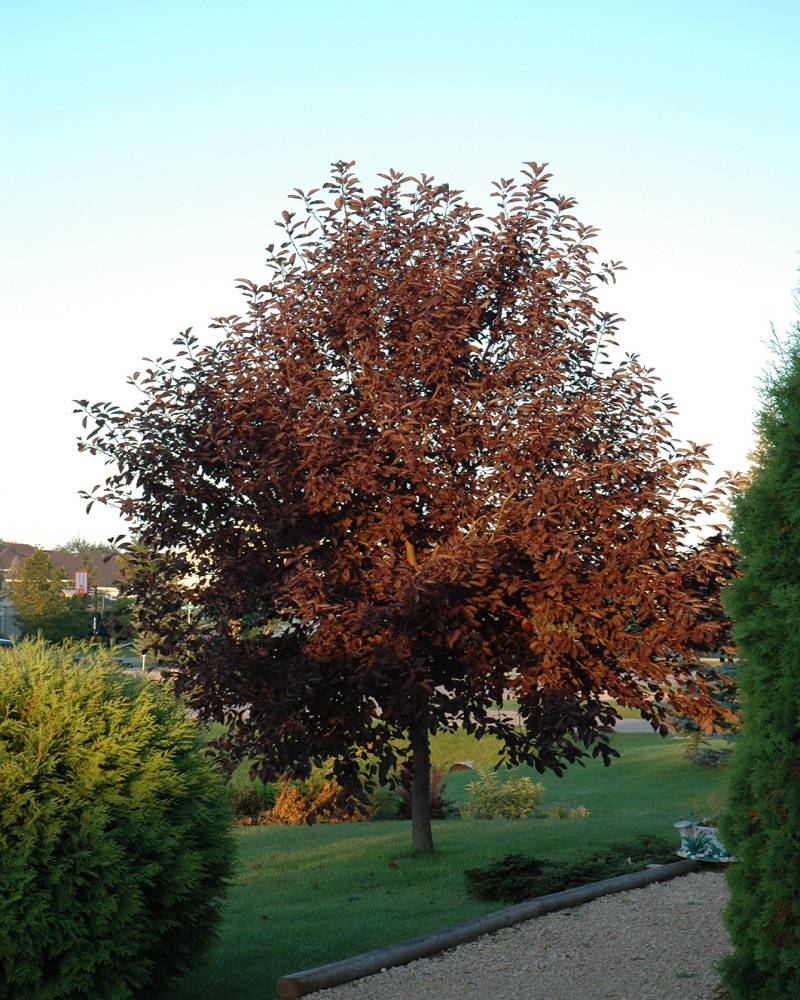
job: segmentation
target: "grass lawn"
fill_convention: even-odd
[[[620,734],[612,740],[623,756],[606,769],[598,762],[568,770],[562,778],[519,769],[546,786],[545,805],[572,800],[590,809],[589,819],[455,820],[434,823],[435,856],[419,859],[411,858],[409,822],[328,824],[311,827],[253,827],[236,829],[240,852],[239,869],[230,890],[221,940],[208,965],[185,979],[174,993],[175,1000],[228,996],[246,1000],[275,997],[274,982],[279,976],[320,965],[454,924],[497,908],[466,897],[462,871],[494,861],[509,853],[529,853],[555,859],[587,852],[606,842],[650,831],[678,837],[671,825],[681,816],[698,818],[718,807],[722,799],[723,773],[691,765],[683,754],[685,743],[648,734]],[[496,760],[497,746],[487,739],[478,742],[460,732],[437,736],[432,750],[435,765],[466,759],[487,767]],[[448,798],[465,799],[473,773],[463,771],[448,778]]]

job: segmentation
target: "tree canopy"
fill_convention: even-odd
[[[167,573],[143,573],[137,583],[146,631],[159,634],[160,653],[174,657],[202,712],[231,723],[229,749],[255,758],[263,776],[305,769],[328,758],[343,785],[352,786],[370,765],[382,779],[407,752],[413,757],[414,849],[431,848],[426,818],[429,733],[458,726],[501,738],[508,760],[557,771],[588,754],[612,756],[606,733],[616,717],[606,694],[663,728],[667,715],[687,715],[710,727],[716,718],[713,691],[697,669],[694,649],[717,642],[715,581],[729,557],[716,546],[690,548],[697,522],[719,502],[719,488],[705,489],[706,450],[671,437],[672,404],[650,369],[615,345],[619,317],[599,309],[598,283],[614,280],[621,265],[596,263],[595,230],[573,216],[575,200],[551,194],[545,165],[527,163],[520,179],[495,184],[493,215],[470,206],[458,189],[389,171],[373,193],[366,194],[349,163],[338,163],[322,190],[295,191],[299,211],[282,213],[280,245],[268,247],[266,283],[239,280],[247,311],[215,320],[219,342],[204,346],[189,329],[177,339],[175,357],[151,362],[132,377],[142,396],[133,409],[79,401],[87,431],[81,447],[105,454],[115,468],[90,497],[121,507],[142,545],[170,565]],[[519,703],[521,730],[495,711],[508,691]],[[188,602],[200,610],[191,623],[176,612]],[[682,589],[680,573],[688,571],[698,585]]]
[[[82,595],[68,596],[65,592],[64,571],[53,564],[46,553],[39,549],[34,549],[33,553],[22,562],[14,580],[4,584],[13,604],[14,615],[21,628],[23,635],[35,637],[38,633],[46,640],[56,642],[69,638],[85,638],[90,634],[91,622],[87,598]]]
[[[52,551],[57,552],[66,552],[86,556],[90,556],[94,554],[105,554],[112,555],[117,552],[116,547],[108,542],[93,542],[80,535],[75,535],[62,544],[55,546]]]

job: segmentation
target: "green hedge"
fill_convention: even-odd
[[[190,970],[213,941],[233,857],[230,821],[222,781],[202,748],[198,729],[165,684],[120,672],[103,651],[55,648],[39,642],[26,642],[0,653],[0,997],[30,1000],[155,997],[175,978]]]

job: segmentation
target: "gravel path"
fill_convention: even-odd
[[[350,983],[308,995],[319,1000],[451,1000],[698,1000],[712,1000],[719,982],[713,969],[730,947],[720,916],[728,897],[724,875],[704,872],[601,898],[578,907],[534,919],[458,947],[450,951]]]

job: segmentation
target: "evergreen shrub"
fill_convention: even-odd
[[[410,818],[410,801],[408,805],[408,817],[400,815],[406,806],[406,800],[401,794],[397,787],[393,787],[386,785],[377,785],[371,793],[373,807],[369,817],[370,821],[393,821],[403,818]]]
[[[583,856],[564,861],[540,860],[528,855],[508,855],[486,867],[466,870],[464,874],[466,889],[469,895],[485,901],[515,904],[537,897],[589,884],[644,869],[648,864],[664,864],[675,860],[674,841],[659,834],[645,834],[624,842],[614,842]]]
[[[227,790],[228,804],[234,820],[254,820],[262,813],[274,807],[279,787],[277,783],[265,783],[257,779],[245,785],[228,783]]]
[[[719,720],[723,731],[715,733],[712,743],[697,723],[687,717],[678,717],[672,716],[671,721],[678,733],[687,738],[686,755],[691,762],[699,766],[717,768],[726,768],[732,751],[732,743],[739,729],[739,723],[725,720]],[[717,704],[738,716],[742,714],[737,679],[737,668],[732,660],[723,659],[720,667],[708,665],[704,666],[704,676],[718,685]],[[729,746],[721,745],[727,742]]]
[[[735,498],[733,506],[733,536],[741,556],[739,566],[742,576],[730,585],[726,600],[740,654],[739,672],[744,722],[729,765],[729,797],[719,826],[726,848],[741,859],[727,872],[731,895],[725,918],[734,952],[722,962],[722,976],[733,1000],[780,1000],[800,996],[800,714],[800,327],[799,323],[784,345],[779,347],[775,366],[765,383],[764,407],[757,426],[759,442],[747,487]]]
[[[200,732],[166,684],[121,672],[101,650],[49,647],[41,642],[26,641],[0,656],[0,996],[22,1000],[122,1000],[158,997],[174,978],[190,970],[213,941],[233,860],[233,841],[223,782],[202,748]]]

